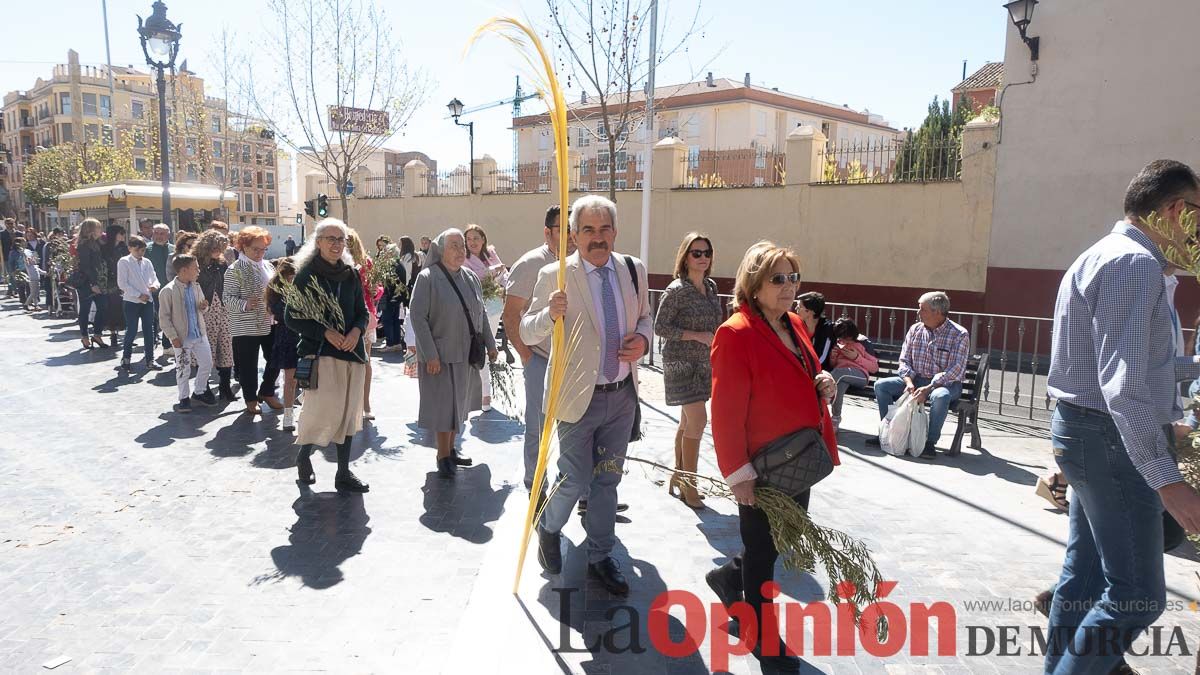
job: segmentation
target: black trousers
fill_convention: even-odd
[[[247,403],[259,401],[264,398],[276,396],[276,382],[280,372],[278,368],[270,366],[275,331],[279,328],[275,326],[270,334],[259,336],[233,336],[232,347],[235,376],[241,388],[242,395]],[[258,377],[258,358],[260,350],[264,359],[263,379],[260,385]]]
[[[762,606],[764,602],[773,602],[764,599],[761,589],[764,582],[773,581],[775,565],[779,555],[772,538],[768,519],[764,511],[759,508],[739,505],[740,532],[744,547],[744,552],[733,560],[735,568],[741,567],[744,599],[755,611],[760,629],[762,625]],[[807,512],[811,492],[807,490],[796,497],[797,503]]]
[[[82,336],[87,336],[88,332],[89,316],[92,305],[95,304],[96,310],[95,321],[91,322],[94,335],[100,337],[105,323],[105,315],[107,307],[107,296],[103,293],[93,294],[90,288],[78,289],[79,302],[78,311],[78,323]]]

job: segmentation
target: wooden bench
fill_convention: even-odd
[[[949,410],[957,415],[957,426],[953,442],[948,455],[959,455],[964,434],[969,429],[971,433],[971,448],[978,449],[982,447],[978,424],[978,397],[988,370],[986,355],[979,354],[969,357],[964,377],[962,394]],[[852,386],[845,394],[874,400],[874,385],[877,380],[898,376],[900,349],[895,347],[874,346],[879,364],[879,370],[869,378],[867,386],[861,387]]]

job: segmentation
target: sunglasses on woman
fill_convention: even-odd
[[[692,258],[696,259],[705,258],[712,258],[712,250],[708,249],[704,250],[697,249],[691,250],[689,252]]]
[[[773,285],[780,286],[786,283],[797,284],[800,280],[800,273],[796,272],[791,273],[780,273],[771,275],[767,280]]]

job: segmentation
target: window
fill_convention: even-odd
[[[767,113],[764,111],[760,111],[756,113],[757,127],[757,135],[764,136],[767,134]]]
[[[223,166],[215,166],[214,169],[214,177],[219,181],[223,182],[225,178],[225,171]]]
[[[609,179],[600,179],[596,181],[596,190],[608,190],[609,186]]]
[[[627,152],[622,150],[616,153],[615,168],[617,172],[624,172],[628,170],[628,165]]]
[[[59,124],[60,131],[59,136],[61,142],[66,143],[73,142],[73,126],[70,124]]]
[[[222,141],[216,140],[212,140],[212,156],[215,158],[222,158],[223,145]]]
[[[275,199],[274,195],[268,195],[266,201],[267,208],[266,209],[267,212],[275,212]]]
[[[189,164],[187,167],[186,175],[188,180],[193,182],[198,180],[198,176],[197,171],[195,165]]]
[[[700,148],[697,144],[689,147],[688,154],[688,167],[693,170],[699,169],[700,153]]]
[[[695,137],[699,136],[700,126],[700,121],[695,115],[691,115],[688,119],[684,126],[684,136],[689,137]]]
[[[605,127],[605,123],[602,119],[601,121],[597,122],[597,128],[596,132],[599,140],[603,142],[607,142],[608,138]]]
[[[221,133],[222,125],[221,118],[215,115],[211,120],[211,133]]]
[[[135,170],[141,173],[145,173],[147,168],[146,163],[146,159],[142,157],[138,157],[134,159],[134,166]]]
[[[106,95],[102,95],[99,97],[100,101],[100,114],[105,117],[112,117],[111,100],[110,96]]]
[[[623,190],[627,189],[627,179],[616,179],[616,189]]]
[[[578,141],[577,145],[580,147],[587,147],[590,145],[591,139],[590,133],[586,127],[578,127]]]
[[[72,111],[71,98],[69,93],[59,93],[59,98],[60,114],[65,115],[71,115]]]
[[[249,144],[242,144],[242,162],[247,164],[251,163],[251,148]]]
[[[276,225],[276,219],[274,218],[266,218],[262,219],[264,220],[263,224],[267,226],[272,226]]]
[[[265,206],[265,202],[263,194],[258,194],[258,211],[263,212],[261,211],[266,211]]]
[[[188,138],[185,142],[185,151],[188,157],[193,157],[196,155],[196,142],[194,138]]]
[[[538,164],[539,164],[539,176],[547,176],[549,173],[550,162],[547,160],[540,160]]]
[[[146,148],[146,130],[141,128],[135,128],[133,131],[133,146],[136,148]]]
[[[589,168],[592,163],[588,160],[584,160],[580,162],[580,175],[589,175]]]
[[[231,185],[237,185],[239,182],[240,173],[238,168],[235,167],[231,169],[231,177],[230,181]]]
[[[585,192],[589,190],[589,184],[586,182],[580,182],[578,185],[577,189],[580,191],[584,191]]]
[[[549,149],[549,133],[544,130],[539,132],[538,141],[538,151],[545,151]]]
[[[766,169],[766,151],[761,145],[755,149],[755,169]]]
[[[254,210],[253,197],[253,193],[244,193],[243,198],[243,210],[249,212]]]
[[[134,119],[144,119],[144,104],[142,101],[134,100],[131,103],[131,114]]]
[[[98,140],[99,136],[99,129],[98,125],[92,124],[84,126],[85,132],[85,142],[90,142]]]
[[[645,168],[645,157],[643,152],[636,152],[636,171],[640,172],[644,172]]]
[[[639,179],[635,182],[635,189],[639,190],[643,190],[644,184],[643,180]]]
[[[185,115],[185,129],[193,129],[195,125],[195,121],[191,115]]]
[[[113,127],[110,125],[101,125],[101,142],[106,145],[113,145],[114,138]]]
[[[242,173],[242,185],[245,187],[252,187],[253,175],[252,171],[248,170],[244,170]]]
[[[607,150],[598,151],[597,158],[597,168],[596,166],[597,173],[607,173],[609,170],[609,166],[610,156]]]
[[[83,115],[98,115],[97,95],[93,93],[85,93],[82,95],[83,103]]]
[[[540,183],[538,188],[538,192],[549,192],[549,188],[548,184],[544,183]]]
[[[263,172],[259,171],[256,174],[256,185],[259,189],[263,189]]]
[[[275,190],[275,178],[273,172],[268,172],[266,175],[266,188],[269,190]],[[272,208],[268,210],[273,210]]]

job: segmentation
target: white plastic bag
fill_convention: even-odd
[[[912,457],[917,457],[923,452],[927,437],[929,420],[924,404],[918,404],[914,402],[910,405],[911,413],[908,440],[908,452]]]
[[[889,407],[887,415],[880,423],[879,430],[880,447],[889,454],[897,456],[904,455],[908,446],[911,421],[911,407],[909,403],[910,396],[907,393]]]

